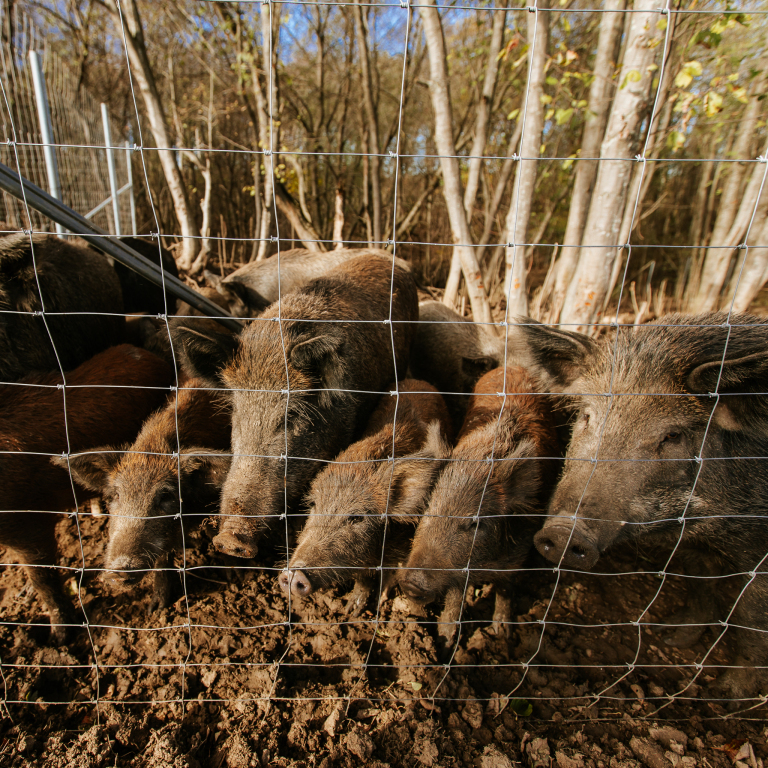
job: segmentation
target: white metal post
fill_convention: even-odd
[[[106,103],[101,103],[101,110],[105,145],[107,156],[108,170],[113,212],[115,235],[121,236],[119,209],[118,189],[114,153],[111,141],[111,136],[108,111]]]
[[[53,144],[53,135],[48,98],[41,62],[36,50],[29,50],[29,58],[35,92],[36,102],[41,133],[50,194],[58,200],[62,200],[61,187],[56,156]],[[64,235],[65,229],[56,223],[56,231],[59,236]]]
[[[137,236],[136,211],[134,189],[132,171],[131,150],[130,141],[125,141],[126,151],[125,155],[126,159],[127,172],[129,188],[130,211],[132,230],[133,236]]]

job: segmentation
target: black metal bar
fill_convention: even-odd
[[[119,240],[111,236],[25,178],[21,180],[18,174],[0,162],[0,188],[22,201],[26,200],[29,206],[73,233],[86,238],[101,250],[122,264],[158,286],[165,284],[167,291],[218,322],[225,327],[236,332],[242,330],[242,323],[230,315],[224,309],[190,288],[174,276],[161,272],[160,267],[136,252]]]

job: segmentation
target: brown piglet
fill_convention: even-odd
[[[442,396],[427,382],[407,379],[391,387],[392,393],[384,396],[369,421],[363,437],[345,450],[316,476],[307,496],[310,512],[288,566],[278,577],[281,588],[297,597],[305,597],[316,590],[354,579],[356,583],[346,608],[354,617],[361,613],[376,582],[377,571],[382,573],[381,588],[383,595],[393,582],[398,564],[407,557],[416,523],[425,506],[440,465],[427,446],[430,441],[451,440],[451,421]]]

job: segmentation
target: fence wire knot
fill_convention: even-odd
[[[762,163],[768,163],[768,154],[764,155],[758,156],[757,160]]]
[[[409,6],[409,0],[400,0],[400,7],[403,8],[408,8]]]
[[[270,242],[276,243],[278,240],[277,236],[273,236],[275,235],[271,236],[270,237]]]

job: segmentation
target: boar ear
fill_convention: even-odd
[[[252,317],[264,311],[271,303],[258,292],[250,288],[244,283],[237,280],[225,280],[206,269],[204,275],[209,285],[216,289],[216,291],[226,299],[229,312],[236,317]]]
[[[490,356],[482,356],[478,357],[463,357],[461,360],[461,372],[471,385],[474,389],[474,384],[484,375],[495,368],[499,366],[499,361]]]
[[[320,379],[324,387],[329,389],[340,388],[341,383],[340,370],[342,364],[340,353],[344,342],[340,337],[327,334],[323,334],[298,342],[290,349],[290,362],[296,369],[316,374]]]
[[[503,454],[504,458],[494,460],[493,477],[502,483],[510,497],[512,505],[527,505],[534,504],[540,491],[541,479],[541,469],[540,462],[536,457],[534,444],[528,440],[518,443],[512,451],[505,451],[502,446],[503,441],[500,435],[497,444],[498,454]]]
[[[723,429],[736,430],[744,429],[748,422],[767,417],[764,398],[760,393],[765,390],[765,382],[768,377],[768,353],[762,351],[748,355],[723,361],[719,358],[699,365],[688,374],[686,384],[689,391],[698,394],[712,393],[716,391],[728,396],[721,398],[715,413],[715,420]]]
[[[535,367],[544,374],[553,391],[565,391],[579,377],[584,366],[597,348],[597,343],[586,335],[571,331],[566,331],[539,323],[530,318],[516,317],[515,336],[520,336]]]
[[[221,487],[229,471],[231,463],[231,453],[224,452],[202,447],[183,448],[180,458],[180,465],[183,475],[190,475],[194,473],[199,473],[205,483]]]
[[[224,332],[215,331],[210,328],[210,321],[193,319],[178,323],[174,323],[172,329],[172,341],[183,371],[191,376],[200,378],[212,387],[220,387],[219,374],[232,358],[238,346],[238,336]]]
[[[412,522],[416,522],[427,505],[432,488],[443,465],[443,461],[427,456],[415,456],[405,459],[396,459],[391,484],[389,503],[389,513]],[[389,467],[388,463],[382,463],[381,468],[388,473]]]
[[[69,456],[69,463],[66,457],[57,456],[50,459],[52,464],[65,470],[70,469],[74,480],[85,488],[101,494],[106,489],[110,474],[122,459],[124,451],[131,446],[125,445],[119,448],[108,446],[97,448],[86,454]]]

